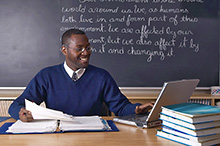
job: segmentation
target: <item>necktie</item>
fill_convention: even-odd
[[[77,75],[74,71],[72,78],[73,81],[75,81],[79,78],[77,78]]]

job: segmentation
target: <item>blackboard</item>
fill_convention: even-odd
[[[193,78],[200,78],[200,87],[208,87],[219,84],[219,1],[217,0],[115,0],[0,0],[1,35],[0,64],[0,87],[25,87],[31,79],[41,68],[63,62],[64,58],[59,50],[60,46],[60,37],[65,30],[75,27],[84,30],[89,38],[92,48],[91,64],[101,67],[109,71],[120,87],[161,87],[165,81]]]
[[[60,3],[59,0],[1,0],[0,3],[0,65],[0,87],[25,87],[38,71],[44,67],[56,64],[61,62],[62,55],[59,50],[60,40],[60,33],[59,28],[60,24],[60,14],[59,7]]]

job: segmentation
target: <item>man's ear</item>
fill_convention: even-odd
[[[63,54],[64,55],[68,54],[67,53],[67,49],[66,46],[62,45],[61,50],[61,51]]]

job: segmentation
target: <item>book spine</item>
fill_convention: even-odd
[[[174,123],[169,122],[165,121],[162,121],[162,125],[175,129],[179,129],[178,130],[188,134],[192,136],[206,136],[215,134],[220,133],[220,127],[216,128],[211,128],[203,130],[193,130],[177,125]]]
[[[200,145],[202,144],[197,142],[191,141],[188,139],[175,135],[170,134],[162,131],[157,131],[157,134],[156,135],[163,138],[177,142],[185,145],[202,146]]]

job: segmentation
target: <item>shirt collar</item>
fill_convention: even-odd
[[[74,72],[67,64],[65,60],[64,64],[64,68],[67,73],[70,77],[71,79]],[[83,75],[86,69],[87,68],[81,68],[76,71],[75,72],[77,75],[78,79]]]

